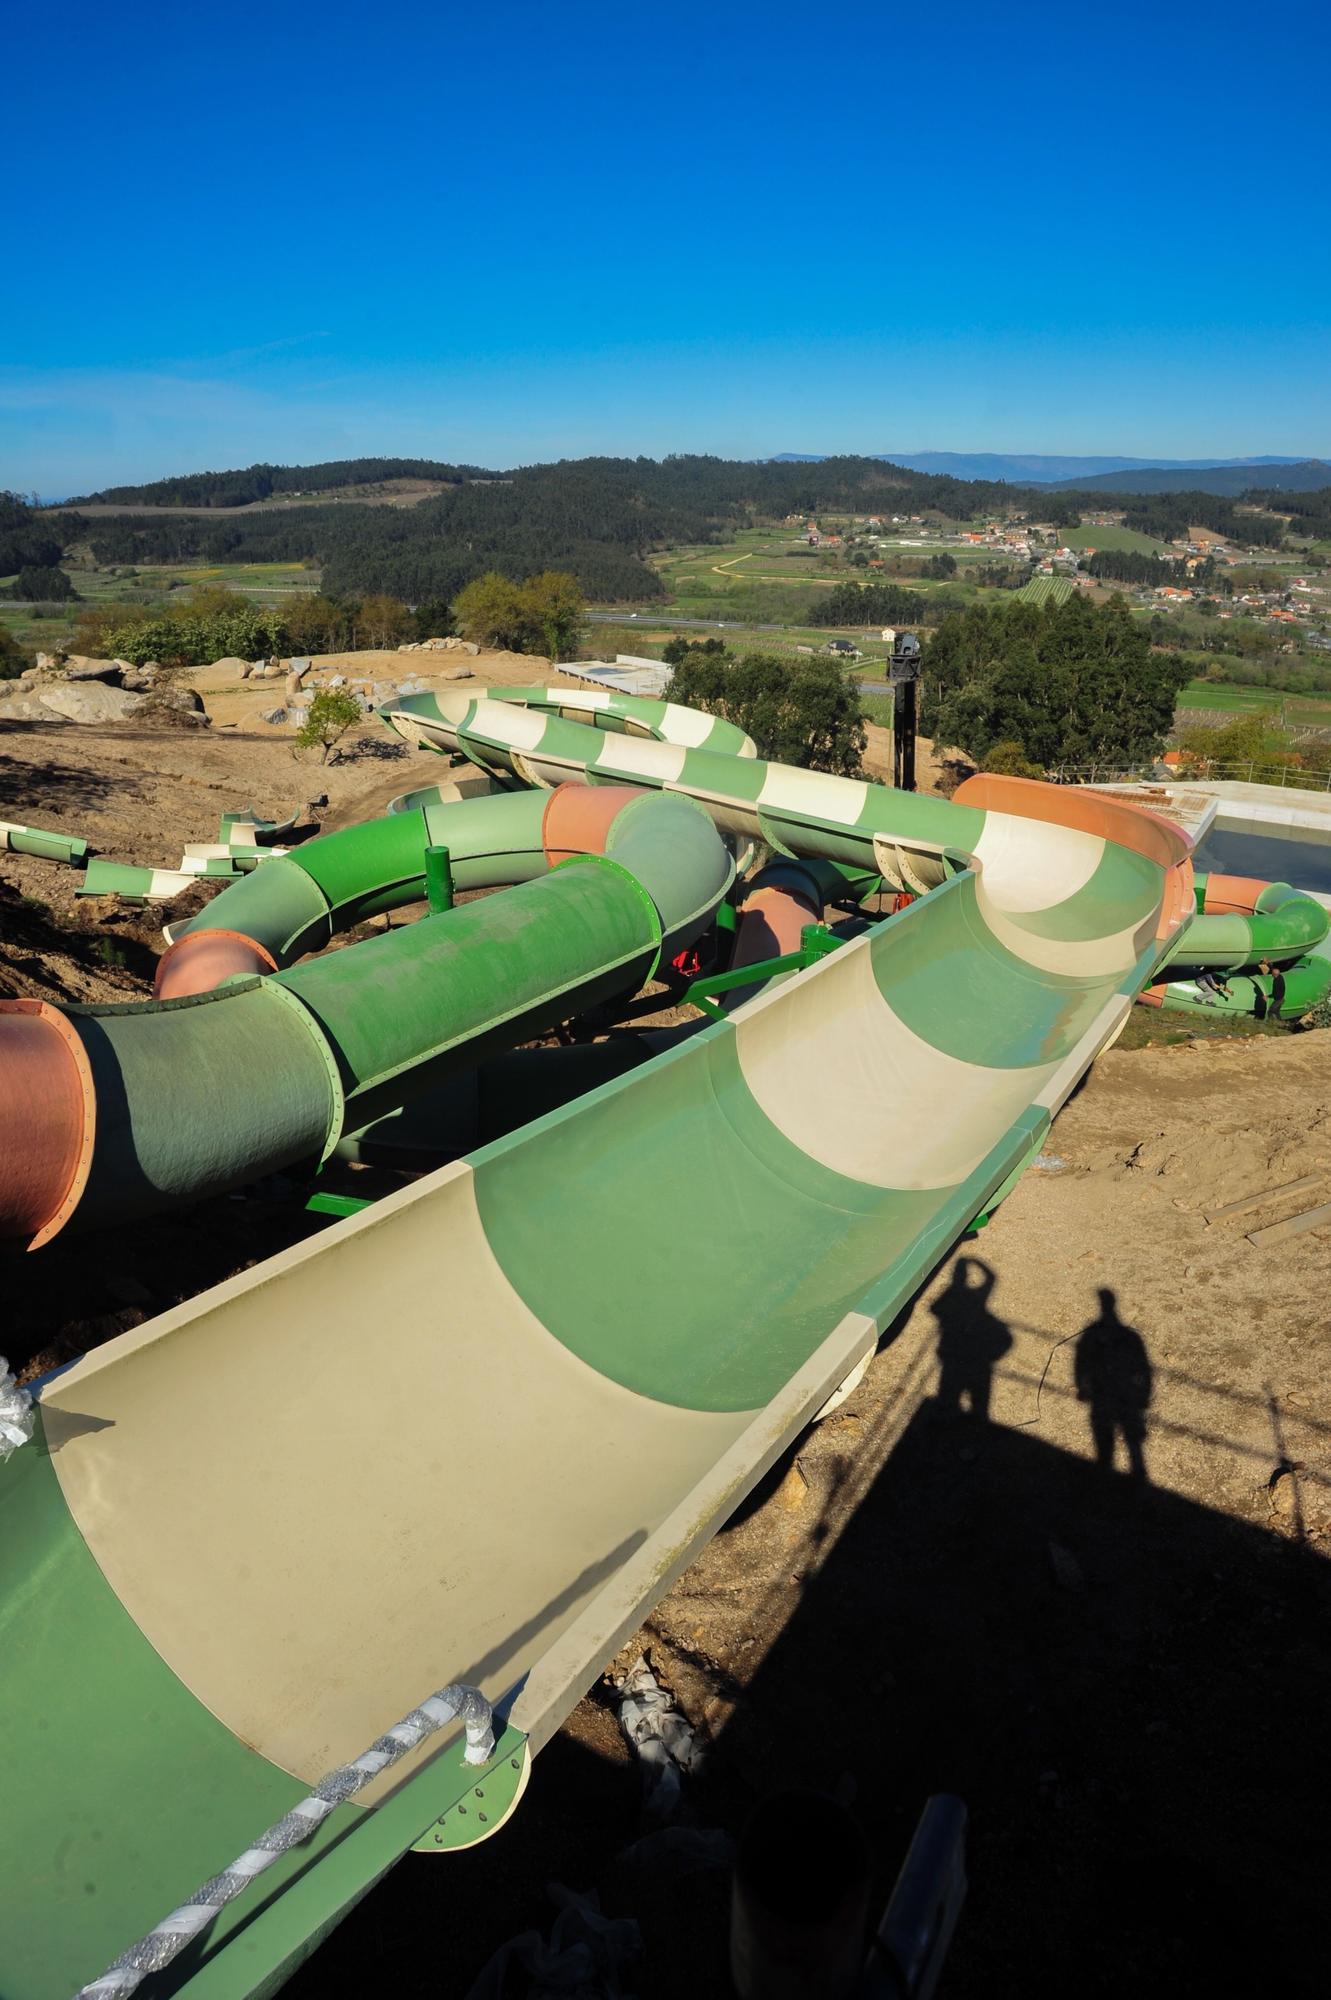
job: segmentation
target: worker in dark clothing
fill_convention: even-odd
[[[1269,1001],[1263,1009],[1263,1014],[1278,1019],[1283,1011],[1286,989],[1285,975],[1282,969],[1273,966],[1269,960],[1263,959],[1259,965],[1260,972],[1271,978],[1271,988]]]

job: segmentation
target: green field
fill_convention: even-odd
[[[1096,527],[1088,526],[1065,531],[1063,538],[1066,546],[1076,550],[1090,548],[1162,555],[1171,553],[1165,545],[1143,534],[1118,525]]]
[[[1201,710],[1235,716],[1243,716],[1265,711],[1277,722],[1293,730],[1309,729],[1321,730],[1331,726],[1331,699],[1324,696],[1302,696],[1258,686],[1220,684],[1194,680],[1184,688],[1178,699],[1177,712]]]
[[[1073,594],[1075,586],[1068,577],[1050,576],[1037,576],[1015,593],[1019,601],[1042,605],[1046,603],[1060,604]]]
[[[319,590],[320,572],[297,561],[266,564],[141,566],[131,577],[119,574],[117,569],[70,564],[67,571],[80,600],[38,609],[27,603],[0,603],[0,619],[22,646],[39,651],[68,645],[80,611],[87,606],[158,604],[184,594],[192,588],[223,585],[266,605],[278,604],[295,593]]]

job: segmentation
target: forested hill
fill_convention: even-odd
[[[386,591],[410,601],[451,597],[470,579],[492,568],[519,579],[548,568],[573,571],[588,596],[601,601],[648,597],[661,591],[647,555],[672,544],[713,542],[753,520],[836,512],[936,514],[956,519],[1011,506],[1014,489],[997,484],[923,475],[871,459],[835,458],[812,464],[751,464],[702,456],[676,456],[664,460],[592,458],[525,467],[503,475],[463,476],[444,491],[409,508],[298,505],[268,512],[106,517],[82,523],[97,560],[112,564],[315,559],[323,568],[325,589],[337,593]],[[225,495],[243,490],[218,484],[232,475],[202,475],[99,495],[100,504],[161,505],[165,488],[177,492],[176,507],[199,506],[203,490]],[[308,492],[330,467],[282,468],[287,492]],[[411,461],[349,461],[363,479],[368,465],[390,478]],[[215,507],[236,506],[236,498],[217,498]],[[415,476],[424,476],[428,462],[415,462]]]
[[[1181,472],[1177,469],[1155,468],[1115,472],[1058,481],[1051,490],[1116,495],[1174,494],[1184,489],[1219,496],[1238,497],[1259,488],[1266,492],[1305,493],[1331,486],[1331,464],[1317,459],[1288,464],[1223,465]]]
[[[233,508],[291,494],[312,494],[395,480],[414,480],[457,484],[469,478],[495,478],[480,468],[419,459],[387,458],[360,458],[291,467],[259,463],[242,470],[198,472],[164,479],[137,486],[119,486],[75,498],[67,505]]]
[[[570,571],[594,601],[645,600],[663,591],[649,556],[672,545],[713,543],[752,523],[856,514],[963,520],[1026,509],[1035,518],[1071,525],[1086,511],[1122,501],[1128,525],[1167,542],[1200,525],[1242,544],[1279,545],[1293,500],[1271,492],[1278,472],[1267,466],[1247,472],[1263,479],[1276,513],[1239,510],[1232,499],[1198,490],[1142,494],[1050,490],[927,474],[863,456],[755,464],[703,456],[585,458],[489,474],[426,460],[366,459],[318,465],[193,475],[95,496],[101,507],[158,508],[160,512],[88,515],[20,508],[7,527],[24,564],[48,557],[51,538],[88,547],[104,565],[309,561],[322,567],[324,590],[338,596],[384,591],[408,601],[449,600],[470,580],[493,569],[517,581],[548,569]],[[436,479],[442,488],[407,507],[368,504],[354,488],[395,478]],[[304,504],[299,496],[330,491],[340,478],[352,490],[337,505]],[[292,495],[282,506],[245,510],[249,499]]]

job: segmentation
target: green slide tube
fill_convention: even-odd
[[[1154,984],[1146,998],[1170,1011],[1297,1019],[1331,993],[1331,960],[1325,949],[1331,928],[1331,912],[1316,898],[1285,883],[1266,883],[1254,897],[1252,912],[1204,913],[1210,877],[1198,872],[1194,883],[1197,914],[1170,954],[1168,964],[1172,977]],[[1205,971],[1224,974],[1227,992],[1214,994],[1196,985],[1196,974]],[[1283,973],[1284,989],[1279,1010],[1275,1009],[1274,978],[1259,969],[1263,959]]]
[[[63,1017],[82,1047],[86,1075],[83,1160],[72,1194],[58,1154],[37,1240],[47,1241],[53,1220],[100,1227],[240,1187],[282,1167],[326,1158],[345,1134],[392,1112],[486,1050],[522,1041],[652,978],[664,948],[677,949],[703,927],[732,885],[734,864],[705,813],[689,799],[634,793],[616,807],[603,835],[605,852],[573,856],[551,869],[540,842],[545,798],[501,795],[435,811],[430,819],[448,833],[460,883],[516,873],[518,885],[264,978],[243,975],[202,994],[119,1007],[66,1010]],[[312,848],[295,874],[274,859],[216,901],[247,892],[245,919],[288,955],[354,911],[422,884],[430,829],[424,814],[370,822],[360,845],[336,835]],[[319,894],[321,915],[301,921],[303,885]],[[33,1234],[31,1219],[8,1233]]]
[[[1207,993],[1192,979],[1174,979],[1156,986],[1153,991],[1163,1009],[1174,1011],[1296,1020],[1331,994],[1331,959],[1311,954],[1283,968],[1284,992],[1278,1014],[1274,1006],[1274,977],[1256,972],[1225,975],[1226,993]]]
[[[1262,891],[1253,913],[1203,914],[1208,877],[1198,874],[1195,889],[1198,914],[1179,943],[1171,961],[1174,965],[1239,972],[1256,966],[1264,957],[1274,964],[1290,965],[1312,950],[1327,936],[1331,923],[1331,913],[1311,896],[1284,883],[1268,883]]]
[[[272,861],[219,894],[182,934],[229,929],[256,940],[280,966],[327,944],[334,935],[373,916],[426,898],[425,849],[437,843],[448,846],[456,890],[486,888],[534,878],[547,871],[540,834],[546,798],[538,792],[500,793],[383,816],[309,842],[297,851]]]

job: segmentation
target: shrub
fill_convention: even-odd
[[[16,679],[30,663],[22,648],[6,626],[0,623],[0,680]]]
[[[362,710],[356,698],[343,690],[323,689],[314,696],[306,719],[297,734],[296,741],[301,748],[321,748],[321,763],[327,763],[331,752],[346,731],[361,720]]]
[[[1045,775],[1043,767],[1028,759],[1019,743],[1009,741],[996,744],[984,757],[980,766],[981,771],[989,774],[1014,776],[1032,779],[1043,779]]]

